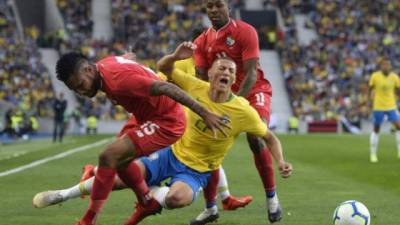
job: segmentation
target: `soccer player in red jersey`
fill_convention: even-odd
[[[222,55],[226,55],[234,60],[237,66],[237,74],[236,83],[232,85],[232,90],[238,95],[245,97],[256,110],[264,122],[268,123],[270,115],[270,99],[272,95],[272,90],[269,81],[264,78],[264,74],[259,63],[259,45],[257,32],[254,27],[242,21],[233,19],[229,17],[229,11],[228,0],[206,0],[205,6],[208,17],[212,23],[212,27],[204,31],[195,41],[197,48],[194,55],[196,67],[196,74],[207,81],[207,71],[210,67],[216,58]],[[274,171],[272,157],[263,140],[253,135],[248,134],[247,139],[254,156],[254,160],[266,192],[268,209],[268,218],[270,222],[276,222],[280,220],[282,216],[282,211],[275,190],[275,186]],[[205,196],[207,203],[207,208],[212,208],[215,204],[215,198],[217,190],[218,175],[218,171],[215,171],[205,191]],[[207,215],[199,216],[196,224],[204,224],[207,219]]]
[[[172,84],[160,80],[158,76],[150,69],[136,62],[120,56],[113,56],[105,58],[94,64],[90,62],[81,54],[72,52],[64,55],[59,59],[56,66],[57,78],[62,81],[72,90],[81,95],[89,97],[95,96],[98,90],[105,92],[108,98],[114,103],[122,106],[133,115],[122,129],[118,139],[109,145],[100,153],[97,173],[94,183],[89,207],[84,216],[76,225],[94,225],[96,217],[102,208],[113,186],[117,172],[122,181],[134,191],[139,202],[145,205],[150,205],[155,200],[149,196],[149,190],[138,167],[134,163],[128,164],[134,159],[144,155],[148,155],[156,150],[170,145],[177,141],[184,132],[186,123],[185,116],[183,109],[177,102],[181,103],[188,107],[202,117],[207,125],[214,131],[215,136],[218,129],[225,134],[223,130],[225,119],[210,112],[195,101],[179,88]]]

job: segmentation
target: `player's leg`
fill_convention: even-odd
[[[228,181],[224,170],[222,166],[220,166],[219,171],[219,172],[218,193],[222,201],[222,205],[224,210],[236,210],[237,208],[244,207],[249,204],[252,200],[252,196],[250,196],[236,197],[231,195],[229,189],[228,185]]]
[[[400,117],[398,115],[396,110],[392,110],[388,112],[388,118],[390,122],[394,125],[395,129],[395,135],[397,150],[397,157],[400,158]]]
[[[152,154],[148,157],[142,157],[140,160],[146,169],[147,173],[146,182],[152,186],[151,196],[156,200],[144,207],[140,202],[136,207],[135,212],[125,224],[128,225],[134,225],[138,223],[146,217],[160,212],[162,208],[178,208],[190,204],[194,198],[194,193],[198,192],[200,188],[206,185],[209,173],[202,174],[188,169],[185,165],[178,161],[172,152],[171,147]],[[171,176],[171,188],[167,187],[154,187],[159,185],[161,181]]]
[[[93,187],[94,177],[88,179],[75,185],[65,189],[55,190],[51,190],[38,193],[34,196],[33,201],[33,206],[36,208],[42,208],[53,205],[59,204],[68,200],[88,195],[92,192]],[[119,190],[124,189],[127,187],[117,176],[112,190]]]
[[[129,123],[122,130],[121,134],[126,135],[134,146],[136,153],[135,157],[148,155],[160,149],[171,145],[179,139],[184,130],[184,125],[177,124],[173,126],[181,127],[182,132],[177,135],[172,135],[170,131],[164,127],[168,127],[161,121],[148,121],[145,123],[138,126],[135,120]],[[118,175],[123,182],[135,192],[138,202],[146,206],[149,192],[150,191],[145,181],[141,175],[136,164],[129,164],[129,166],[122,166],[118,168]]]
[[[100,155],[97,173],[94,179],[90,202],[88,209],[83,217],[78,224],[84,225],[87,224],[95,224],[95,220],[96,216],[101,210],[107,198],[113,187],[116,173],[116,170],[124,166],[137,155],[135,147],[130,139],[126,136],[118,139],[106,147]],[[135,173],[140,175],[140,171],[135,171]]]
[[[247,139],[251,150],[253,154],[255,164],[261,179],[263,183],[267,199],[268,213],[268,218],[270,222],[275,222],[279,221],[282,217],[282,212],[276,192],[275,178],[274,173],[274,169],[272,156],[269,150],[264,142],[261,138],[248,134]],[[250,103],[256,110],[264,122],[268,123],[270,115],[270,102],[271,94],[266,91],[261,91],[256,93],[249,95],[248,99]]]
[[[377,151],[378,151],[379,135],[380,127],[383,121],[384,117],[384,112],[382,111],[373,111],[373,131],[371,132],[370,139],[370,162],[374,163],[378,162]]]

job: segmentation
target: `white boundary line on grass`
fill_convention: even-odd
[[[54,160],[63,158],[70,155],[83,151],[88,150],[88,149],[102,145],[106,143],[111,139],[107,138],[97,142],[79,147],[68,150],[67,151],[50,157],[44,158],[40,160],[34,161],[28,164],[13,169],[7,170],[3,172],[0,172],[0,177],[2,177],[16,173],[29,169]]]

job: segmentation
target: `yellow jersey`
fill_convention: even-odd
[[[377,71],[372,74],[368,85],[374,89],[373,102],[373,110],[385,111],[392,110],[397,108],[396,104],[396,100],[395,89],[400,87],[400,80],[397,74],[392,72],[387,76],[383,75],[382,71]]]
[[[185,73],[190,75],[195,76],[196,72],[195,71],[195,66],[193,57],[187,59],[176,61],[174,64],[174,68],[180,69],[181,70]],[[158,74],[163,81],[166,81],[167,79],[167,78],[162,72],[158,72]]]
[[[207,128],[203,120],[195,113],[189,110],[187,112],[187,125],[184,135],[172,147],[174,155],[184,164],[193,169],[200,172],[205,172],[215,170],[220,166],[226,154],[233,144],[236,138],[241,132],[245,132],[262,137],[267,134],[267,126],[260,118],[258,114],[246,99],[232,94],[231,98],[226,102],[222,103],[215,103],[210,99],[208,94],[210,87],[209,83],[201,80],[178,69],[174,69],[172,76],[173,81],[201,104],[215,113],[229,118],[232,129],[225,128],[228,137],[225,137],[222,133],[218,131],[218,136],[214,139],[212,131]]]

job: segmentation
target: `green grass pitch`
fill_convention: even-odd
[[[368,161],[369,152],[368,136],[334,135],[315,135],[279,135],[285,150],[286,159],[294,164],[294,172],[291,178],[284,180],[277,176],[278,193],[284,212],[283,220],[278,225],[332,225],[332,215],[335,208],[342,201],[353,199],[363,202],[371,212],[371,225],[400,225],[400,160],[396,158],[396,149],[393,135],[381,135],[378,155],[380,163],[372,164]],[[0,225],[71,225],[79,219],[88,204],[88,200],[75,199],[58,206],[53,206],[43,209],[33,209],[31,202],[34,194],[41,191],[66,187],[76,183],[79,179],[83,164],[96,163],[97,155],[101,148],[94,148],[14,174],[0,178]],[[236,143],[223,164],[229,180],[231,193],[238,196],[249,194],[255,198],[247,208],[231,212],[221,211],[220,218],[216,225],[253,225],[268,224],[263,188],[253,163],[252,156],[243,135]],[[0,172],[8,170],[64,151],[100,140],[109,136],[69,137],[62,144],[52,144],[49,140],[33,141],[10,145],[0,145]],[[112,193],[98,221],[98,225],[121,225],[133,212],[134,195],[129,189]],[[203,209],[202,195],[194,204],[183,209],[164,210],[162,215],[147,218],[140,224],[147,225],[185,225]]]

